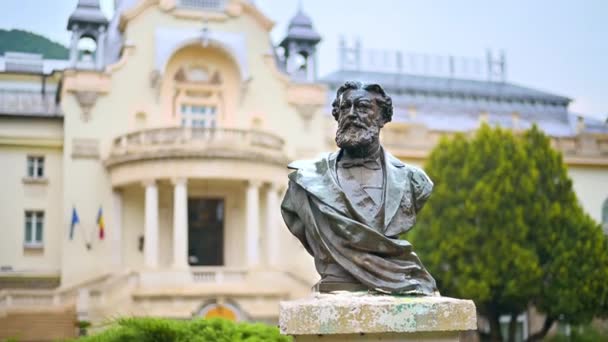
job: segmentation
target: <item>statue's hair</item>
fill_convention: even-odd
[[[392,120],[393,110],[392,100],[390,96],[388,96],[382,87],[378,84],[369,84],[356,81],[346,81],[337,91],[336,96],[332,104],[332,116],[338,121],[341,97],[343,93],[349,90],[356,90],[361,89],[378,94],[380,97],[376,99],[376,103],[380,108],[384,125]]]

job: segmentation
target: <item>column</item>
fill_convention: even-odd
[[[78,25],[73,25],[71,29],[72,30],[72,34],[70,48],[70,54],[69,58],[70,58],[69,66],[73,68],[75,68],[78,60],[78,43],[80,36],[78,32]]]
[[[247,185],[246,196],[246,254],[248,266],[253,267],[259,265],[259,193],[260,181],[249,181]]]
[[[144,258],[145,266],[149,268],[156,268],[158,265],[158,247],[159,249],[158,238],[159,231],[158,222],[158,189],[155,181],[153,180],[144,183],[145,187],[145,218],[144,241]]]
[[[102,70],[104,67],[105,52],[105,48],[106,34],[105,27],[101,26],[98,29],[99,33],[97,38],[96,41],[97,46],[96,49],[96,58],[95,63],[97,71],[98,70]]]
[[[315,68],[314,63],[314,56],[312,52],[310,52],[310,53],[306,59],[306,73],[307,73],[306,77],[306,81],[310,82],[314,82],[315,80],[315,76],[314,72]]]
[[[184,178],[178,178],[173,180],[174,188],[174,204],[173,237],[173,264],[174,268],[179,268],[183,269],[188,267],[188,219],[187,180]]]
[[[279,256],[279,234],[278,215],[280,210],[278,196],[278,191],[276,184],[271,183],[267,190],[266,203],[266,215],[267,221],[266,223],[267,261],[270,266],[275,266],[278,264]]]
[[[113,263],[116,267],[120,268],[122,265],[122,226],[123,208],[122,193],[118,190],[114,188],[112,195],[112,223],[109,231],[113,253]]]

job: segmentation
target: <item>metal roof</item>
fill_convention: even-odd
[[[349,80],[367,82],[372,82],[380,84],[388,91],[398,91],[420,93],[433,93],[451,96],[469,96],[520,101],[536,101],[552,103],[566,106],[572,100],[566,97],[545,92],[505,82],[497,82],[417,75],[347,70],[340,70],[323,77],[321,81],[335,86]]]
[[[289,40],[301,40],[308,41],[315,44],[321,41],[321,37],[319,33],[314,30],[313,26],[312,21],[309,16],[304,13],[300,8],[295,16],[291,19],[288,28],[286,36],[281,44],[282,45]]]
[[[69,18],[67,28],[69,30],[71,30],[73,24],[78,24],[78,23],[107,25],[108,21],[103,13],[100,8],[99,0],[79,0],[76,8]]]

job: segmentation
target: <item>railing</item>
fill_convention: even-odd
[[[161,151],[172,154],[187,153],[201,153],[205,151],[213,151],[220,154],[224,151],[247,151],[264,153],[279,154],[283,153],[284,140],[279,137],[269,133],[252,130],[216,128],[169,127],[144,130],[125,134],[114,139],[110,158],[117,157],[150,153],[157,157]]]
[[[22,307],[25,306],[35,306],[39,307],[52,306],[56,305],[61,302],[61,296],[53,291],[43,290],[12,290],[4,296],[4,302],[6,306]]]
[[[55,92],[51,91],[44,94],[39,91],[12,90],[2,89],[0,92],[0,113],[11,114],[47,115],[57,115],[61,114],[60,106],[55,100]]]
[[[608,157],[608,137],[604,137],[584,134],[574,137],[557,137],[551,139],[552,146],[556,149],[561,151],[566,157],[570,156],[577,157],[575,156],[588,157]]]
[[[220,267],[191,267],[192,280],[196,283],[210,283],[215,284],[232,283],[241,282],[245,280],[247,276],[247,270],[245,269]]]
[[[0,311],[10,308],[33,307],[40,307],[63,306],[75,304],[77,295],[80,288],[89,286],[96,283],[107,279],[108,275],[103,275],[72,286],[51,290],[38,290],[30,289],[26,290],[16,289],[10,289],[0,290]]]
[[[135,286],[138,279],[137,273],[133,271],[128,271],[123,273],[116,276],[110,278],[105,281],[93,286],[88,289],[88,293],[90,297],[91,302],[97,304],[106,304],[106,301],[109,294],[113,295],[116,289],[120,289],[117,291],[123,291]]]
[[[388,126],[382,131],[381,140],[383,146],[396,153],[415,153],[422,157],[426,156],[436,145],[442,136],[449,135],[453,135],[453,133],[440,132],[426,129],[426,127],[418,125],[397,125],[393,126]],[[552,147],[561,152],[567,158],[603,159],[608,159],[608,136],[589,134],[578,134],[580,135],[569,137],[551,137],[551,143]]]
[[[226,4],[226,0],[178,0],[178,7],[182,7],[184,8],[201,10],[216,11],[223,11]]]

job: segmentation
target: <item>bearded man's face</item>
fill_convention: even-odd
[[[336,143],[340,148],[349,149],[358,149],[370,145],[378,140],[380,130],[383,125],[380,109],[375,101],[376,94],[362,89],[357,89],[353,90],[348,90],[341,95],[339,105],[338,128],[336,135]]]

